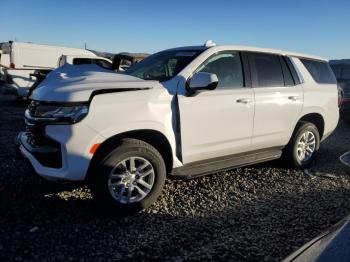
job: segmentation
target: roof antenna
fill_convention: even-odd
[[[204,45],[206,47],[211,47],[216,46],[216,43],[212,40],[207,40]]]

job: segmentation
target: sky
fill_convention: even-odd
[[[144,52],[151,53],[173,47],[192,45],[202,45],[206,40],[211,39],[220,44],[244,45],[282,49],[318,55],[331,59],[350,58],[350,0],[218,0],[210,1],[178,0],[174,1],[158,0],[135,0],[131,1],[103,0],[96,1],[88,0],[0,0],[0,42],[11,40],[83,48],[85,42],[88,49],[110,52]]]

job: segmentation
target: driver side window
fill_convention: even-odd
[[[228,52],[223,52],[216,54],[203,63],[196,71],[195,73],[199,72],[203,72],[215,74],[218,78],[219,82],[217,88],[218,89],[229,89],[242,88],[244,85],[242,65],[240,57],[239,52],[233,52],[226,51]]]

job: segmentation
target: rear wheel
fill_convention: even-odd
[[[123,139],[116,148],[100,161],[94,169],[89,182],[92,193],[102,206],[108,209],[114,209],[122,214],[133,213],[137,212],[148,207],[155,202],[157,198],[161,193],[166,177],[166,170],[164,162],[159,152],[152,146],[140,140],[132,139]]]
[[[299,168],[304,168],[310,165],[313,161],[316,153],[319,148],[320,142],[320,137],[319,132],[317,128],[314,124],[307,122],[301,122],[298,126],[291,139],[284,151],[284,158],[286,162],[294,167]]]

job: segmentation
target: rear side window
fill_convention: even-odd
[[[261,87],[278,87],[285,86],[283,72],[279,55],[259,53],[249,53],[249,62],[252,69],[252,75],[254,86]]]
[[[336,83],[336,79],[332,70],[327,62],[308,59],[300,59],[313,78],[317,83],[324,84],[334,84]]]
[[[293,63],[292,62],[290,57],[284,57],[284,61],[286,62],[291,73],[294,81],[295,86],[296,85],[298,85],[302,83],[302,79],[299,76]]]
[[[281,64],[284,78],[284,85],[287,86],[294,86],[295,84],[291,71],[287,64],[285,57],[280,57]]]

